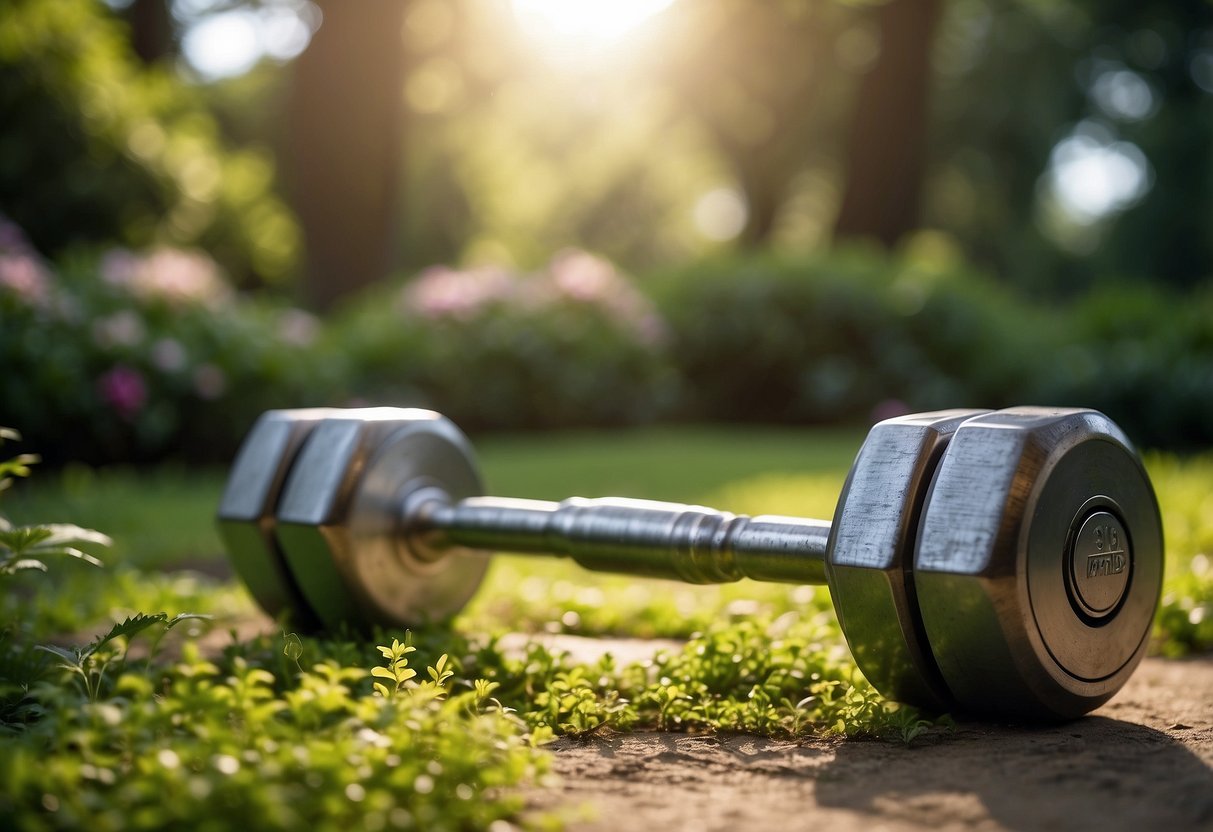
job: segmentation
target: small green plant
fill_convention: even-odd
[[[36,454],[23,454],[6,460],[0,460],[0,493],[12,486],[12,477],[28,477],[31,472],[30,466],[41,460]],[[0,444],[6,441],[20,441],[21,437],[20,433],[12,428],[0,427]]]
[[[408,667],[407,655],[417,650],[409,644],[394,639],[390,647],[379,646],[378,650],[382,653],[387,663],[383,666],[376,666],[371,669],[372,676],[387,680],[391,685],[376,681],[373,686],[375,693],[386,699],[391,699],[401,692],[405,687],[417,674],[415,670]]]
[[[444,653],[439,658],[435,664],[426,668],[430,679],[420,684],[431,690],[440,698],[445,697],[448,691],[447,685],[450,679],[454,676],[454,672],[448,669],[448,655]]]
[[[279,641],[270,639],[233,645],[222,658],[204,658],[195,642],[185,641],[178,661],[112,671],[114,683],[99,687],[95,698],[78,685],[40,684],[30,692],[40,712],[27,731],[0,738],[0,815],[14,828],[118,830],[244,826],[270,830],[339,830],[355,828],[418,830],[493,829],[496,821],[519,821],[523,803],[517,787],[542,778],[549,758],[534,749],[526,725],[503,709],[482,707],[494,684],[481,679],[444,699],[422,693],[421,686],[406,686],[390,699],[362,687],[368,670],[335,657],[356,655],[359,644],[308,640],[305,647],[318,661],[299,674],[275,672]],[[451,681],[446,661],[434,662],[430,683],[444,686]],[[152,615],[127,624],[123,631],[153,627]],[[395,661],[406,656],[397,641]]]
[[[372,684],[375,694],[386,699],[392,699],[406,690],[436,699],[444,699],[449,693],[448,683],[455,674],[449,667],[449,656],[444,652],[435,663],[426,668],[429,679],[419,683],[413,681],[418,672],[408,666],[408,654],[417,651],[409,642],[412,635],[406,632],[406,639],[403,643],[394,638],[390,646],[377,646],[386,663],[371,669],[372,676],[386,680]],[[480,693],[480,686],[492,684],[477,679],[477,701],[482,700],[487,693]]]
[[[209,619],[209,616],[190,613],[180,614],[170,619],[165,612],[153,614],[136,614],[117,624],[85,646],[69,649],[51,645],[38,645],[38,649],[58,657],[62,662],[58,667],[72,675],[81,686],[88,701],[97,701],[105,688],[107,672],[112,676],[120,674],[125,668],[131,640],[140,633],[162,624],[162,629],[149,650],[148,665],[162,636],[181,622],[189,620]]]
[[[83,546],[109,547],[113,544],[108,536],[95,531],[68,524],[47,524],[27,526],[15,526],[0,515],[0,577],[7,577],[23,571],[34,570],[45,572],[49,569],[44,559],[55,556],[74,558],[95,566],[100,566],[100,561],[83,550]],[[22,454],[0,462],[0,493],[10,488],[14,477],[29,477],[31,466],[40,460],[36,454]],[[21,437],[15,429],[0,427],[0,445],[5,441],[19,441]]]

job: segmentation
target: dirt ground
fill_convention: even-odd
[[[562,739],[552,745],[559,785],[534,792],[529,801],[538,810],[557,810],[575,832],[628,829],[674,830],[922,830],[926,829],[1097,830],[1213,830],[1213,658],[1183,661],[1147,659],[1127,685],[1111,702],[1084,719],[1059,726],[1028,728],[977,722],[963,722],[954,730],[917,739],[911,747],[873,741],[815,740],[788,742],[743,735],[705,736],[644,733],[578,741]]]

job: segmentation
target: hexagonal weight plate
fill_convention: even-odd
[[[925,629],[947,686],[967,711],[1069,719],[1087,712],[1111,697],[1124,684],[1144,653],[1161,586],[1163,562],[1161,519],[1155,495],[1140,461],[1124,434],[1104,415],[1092,410],[1013,408],[970,420],[958,429],[941,462],[921,521],[915,566],[915,581]]]
[[[306,602],[288,567],[275,537],[276,509],[283,485],[304,440],[317,423],[333,412],[327,409],[270,410],[260,417],[244,440],[230,472],[218,511],[217,526],[234,568],[258,604],[272,617],[285,617],[291,625],[302,630],[315,630],[320,623]]]
[[[937,711],[946,710],[953,704],[927,643],[920,618],[911,571],[913,548],[924,499],[939,461],[954,432],[965,420],[989,411],[977,410],[951,410],[905,416],[883,421],[872,428],[855,461],[839,499],[826,555],[827,578],[836,612],[854,658],[867,679],[886,696]]]
[[[412,625],[448,616],[462,607],[478,587],[487,566],[487,556],[453,547],[436,560],[417,556],[401,532],[402,506],[409,494],[424,488],[439,488],[455,501],[484,493],[469,443],[452,423],[430,410],[374,408],[355,411],[342,411],[319,424],[309,436],[288,479],[279,506],[276,534],[291,570],[305,598],[327,629]]]

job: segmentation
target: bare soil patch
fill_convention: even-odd
[[[693,830],[1007,829],[1122,830],[1213,830],[1213,658],[1180,661],[1148,659],[1114,700],[1085,719],[1038,728],[965,721],[949,732],[933,733],[909,746],[873,741],[822,739],[793,742],[741,735],[712,736],[642,733],[577,740],[562,739],[553,744],[560,785],[531,794],[535,809],[567,811],[572,831],[628,829]]]

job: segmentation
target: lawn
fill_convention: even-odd
[[[853,671],[824,590],[753,583],[700,587],[586,573],[568,562],[499,557],[474,603],[451,623],[422,632],[320,640],[265,628],[263,635],[247,635],[257,615],[246,593],[230,577],[211,523],[224,472],[164,468],[152,472],[69,470],[37,473],[5,495],[0,506],[12,522],[71,522],[102,530],[115,538],[102,569],[60,559],[48,572],[7,579],[0,748],[0,813],[26,828],[145,828],[222,826],[238,821],[262,828],[480,828],[500,819],[538,821],[520,812],[519,784],[542,784],[548,760],[542,746],[548,737],[644,727],[677,730],[741,730],[770,735],[834,732],[909,741],[939,722],[884,701]],[[845,431],[682,429],[624,433],[497,436],[477,441],[485,477],[493,493],[542,498],[614,494],[701,503],[735,511],[828,517],[862,434]],[[1155,651],[1176,656],[1213,647],[1213,495],[1213,458],[1147,458],[1162,503],[1168,544],[1168,574],[1155,642]],[[661,638],[647,663],[579,660],[505,634],[522,632]],[[209,614],[211,621],[138,618],[94,650],[74,651],[130,615]]]

